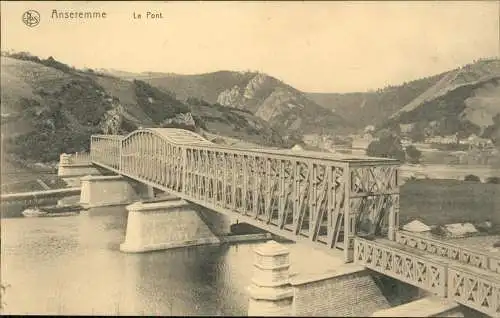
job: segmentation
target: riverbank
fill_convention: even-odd
[[[500,215],[499,211],[500,203],[500,185],[455,180],[436,180],[426,179],[424,180],[412,180],[405,183],[400,189],[400,224],[403,225],[413,219],[419,219],[430,225],[435,224],[444,224],[464,222],[479,222],[490,221],[500,225]]]
[[[489,166],[481,165],[457,165],[435,164],[418,164],[414,165],[408,164],[403,164],[400,168],[400,181],[404,182],[408,179],[412,178],[421,179],[445,179],[464,180],[465,176],[470,175],[478,176],[482,182],[486,182],[489,177],[500,177],[500,169]]]

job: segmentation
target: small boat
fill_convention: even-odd
[[[48,212],[41,210],[37,208],[29,208],[27,209],[26,209],[22,212],[23,216],[28,217],[40,217],[45,215],[49,213]]]
[[[82,208],[79,206],[52,206],[41,209],[39,208],[32,208],[26,209],[22,212],[23,216],[28,217],[55,217],[70,216],[77,215]]]
[[[56,206],[52,206],[44,207],[43,210],[49,213],[55,213],[76,212],[77,212],[83,209],[82,208],[80,205],[54,205]]]

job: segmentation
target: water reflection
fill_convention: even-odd
[[[195,247],[139,254],[126,254],[119,251],[119,246],[124,240],[127,215],[124,207],[92,209],[78,216],[55,218],[18,218],[2,219],[2,267],[2,281],[12,286],[7,291],[5,313],[74,314],[108,314],[181,315],[245,315],[247,303],[245,288],[248,284],[253,254],[251,249],[238,249],[230,245]],[[228,263],[235,259],[242,259],[247,267],[233,266]]]
[[[6,292],[4,312],[12,314],[30,314],[143,315],[246,315],[248,303],[246,287],[250,285],[253,271],[253,249],[258,243],[245,243],[236,245],[202,246],[136,254],[127,254],[119,251],[119,245],[124,241],[126,228],[127,212],[124,207],[111,207],[90,210],[76,216],[52,218],[14,218],[2,219],[2,261],[1,265],[2,283],[12,285]],[[337,263],[335,259],[327,257],[311,266],[307,259],[322,257],[321,253],[299,245],[289,245],[291,250],[292,270],[307,273],[312,267],[317,271],[334,268]],[[308,254],[308,258],[300,257]]]

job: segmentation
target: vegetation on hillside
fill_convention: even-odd
[[[186,113],[190,111],[189,107],[177,99],[172,95],[153,87],[142,81],[138,80],[133,80],[137,102],[148,116],[157,124],[161,124],[165,119],[171,118],[180,113]]]
[[[21,104],[24,118],[32,123],[34,129],[27,133],[16,136],[8,140],[10,152],[25,160],[36,160],[47,162],[58,160],[60,153],[88,151],[90,142],[90,136],[100,132],[99,124],[105,112],[110,109],[112,99],[98,86],[89,78],[81,76],[77,76],[59,90],[51,92],[39,91],[38,96],[40,100],[21,98]]]
[[[165,92],[173,92],[178,99],[185,100],[187,104],[191,104],[189,99],[202,99],[211,105],[220,105],[244,111],[259,117],[267,123],[284,138],[300,142],[304,134],[311,133],[333,134],[349,130],[349,124],[340,116],[325,109],[306,97],[302,92],[271,76],[256,72],[242,72],[221,71],[212,73],[193,75],[163,74],[151,74],[149,79],[145,73],[138,73],[135,77]],[[123,78],[134,78],[133,74],[123,74]]]
[[[203,130],[215,133],[219,135],[234,138],[253,143],[265,146],[278,147],[291,147],[289,142],[283,139],[279,132],[266,122],[250,113],[250,111],[223,106],[217,103],[212,104],[202,99],[196,98],[189,98],[186,102],[191,107],[193,118],[196,122],[198,118],[203,118],[203,123],[197,123]]]
[[[375,91],[348,93],[307,93],[308,97],[320,105],[330,110],[334,110],[357,128],[360,129],[368,125],[377,125],[383,122],[391,115],[402,107],[410,102],[423,92],[436,83],[444,74],[436,75],[404,83],[400,85],[389,85]]]
[[[466,108],[466,100],[473,95],[475,90],[483,85],[496,84],[500,80],[500,76],[497,78],[493,78],[486,81],[469,85],[461,86],[440,97],[422,103],[422,105],[410,111],[401,113],[396,117],[389,120],[385,123],[385,127],[389,127],[401,124],[415,124],[413,130],[415,130],[414,134],[424,134],[428,136],[442,136],[451,135],[457,133],[459,138],[465,138],[472,134],[481,135],[481,127],[461,116]],[[493,128],[484,131],[488,134],[494,129]],[[491,136],[482,134],[487,138]]]
[[[243,72],[220,71],[211,73],[192,75],[166,74],[151,74],[148,79],[148,75],[143,73],[132,76],[128,78],[136,77],[141,79],[149,84],[162,90],[167,90],[175,93],[178,99],[183,100],[190,98],[196,98],[206,101],[211,104],[215,104],[220,93],[226,89],[235,86],[241,86],[246,84],[253,77],[258,73],[252,72]]]
[[[460,138],[469,137],[472,133],[485,138],[490,138],[498,144],[500,137],[500,119],[493,118],[500,113],[498,106],[500,99],[498,93],[500,89],[500,59],[480,59],[464,66],[441,74],[413,81],[397,86],[389,86],[380,90],[362,93],[332,94],[322,94],[312,93],[307,95],[322,106],[334,110],[349,121],[360,130],[369,125],[375,125],[377,129],[389,129],[394,132],[398,131],[400,125],[411,125],[410,131],[404,133],[414,141],[420,142],[429,136],[443,136],[458,133]]]
[[[14,115],[1,119],[11,124],[8,130],[3,129],[9,160],[32,162],[53,162],[58,160],[60,153],[67,153],[89,151],[90,135],[109,132],[109,127],[114,127],[112,133],[126,134],[140,127],[172,127],[192,130],[202,134],[204,131],[217,133],[223,136],[238,138],[267,146],[283,146],[283,138],[263,121],[247,111],[230,108],[207,102],[201,99],[191,98],[184,102],[177,99],[174,93],[154,87],[143,81],[125,82],[119,79],[100,75],[90,70],[83,71],[77,70],[51,58],[44,60],[24,52],[7,54],[3,51],[2,64],[7,63],[9,67],[9,73],[2,73],[2,80],[8,76],[8,81],[2,81],[2,90],[9,92],[9,103],[17,106],[9,108],[16,110]],[[28,128],[18,131],[16,123],[21,123]],[[28,90],[19,90],[19,85],[23,85]],[[28,71],[31,75],[25,76]]]
[[[52,67],[61,71],[66,72],[75,71],[75,67],[71,67],[66,64],[57,61],[51,56],[45,60],[33,55],[28,52],[16,52],[10,53],[6,52],[2,52],[2,56],[6,56],[20,60],[30,61],[44,65],[48,67]]]
[[[493,124],[489,126],[485,129],[483,134],[484,136],[488,136],[497,147],[500,147],[500,113],[498,114],[492,118],[493,122]]]

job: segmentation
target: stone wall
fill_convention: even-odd
[[[302,277],[298,275],[290,280],[294,291],[293,295],[292,314],[295,316],[368,316],[377,311],[382,309],[389,308],[390,305],[373,279],[369,271],[354,265],[347,265],[329,274],[325,274],[314,277]]]
[[[296,274],[292,276],[289,273],[289,253],[287,248],[274,241],[269,241],[255,249],[254,273],[249,291],[250,297],[248,315],[271,316],[369,316],[376,312],[390,307],[391,306],[372,276],[372,272],[361,266],[352,264],[334,265],[331,271],[319,274]]]

